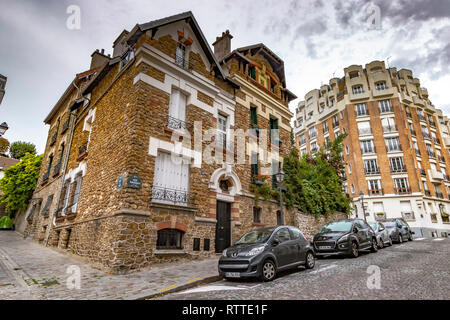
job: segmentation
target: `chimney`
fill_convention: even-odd
[[[110,57],[106,56],[104,53],[104,49],[101,50],[101,52],[97,49],[91,56],[91,62],[90,69],[96,68],[97,67],[101,67],[104,63],[110,59]]]
[[[219,62],[228,54],[231,52],[231,39],[234,37],[230,34],[229,30],[227,30],[221,34],[223,35],[221,36],[216,38],[216,40],[213,44],[214,48],[214,53],[216,57]]]

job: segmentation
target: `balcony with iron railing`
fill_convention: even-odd
[[[387,153],[396,152],[400,152],[402,151],[402,147],[401,144],[397,144],[399,145],[390,146],[386,146],[386,151]]]
[[[190,60],[181,54],[175,54],[174,59],[175,57],[175,64],[184,69],[190,71],[192,70],[192,64],[188,61]]]
[[[409,187],[396,187],[395,189],[394,187],[395,194],[399,195],[410,194],[411,194],[411,188]]]
[[[364,155],[368,154],[372,154],[376,153],[376,147],[374,146],[366,148],[361,148],[361,153]]]
[[[433,151],[427,150],[428,157],[432,158],[436,158],[436,155]]]
[[[391,125],[393,126],[383,126],[383,133],[397,132],[398,130],[396,125]]]
[[[415,221],[415,215],[413,211],[409,211],[407,212],[401,212],[402,218],[407,221]]]
[[[390,169],[391,173],[406,173],[407,171],[406,167],[404,166],[395,166],[397,167],[390,166]]]
[[[369,176],[372,175],[378,175],[380,174],[380,170],[379,167],[375,167],[377,168],[365,168],[365,175]]]
[[[390,106],[384,106],[379,108],[379,110],[380,114],[389,113],[393,113],[394,111],[392,105],[388,105]]]
[[[368,192],[369,196],[382,196],[384,193],[383,188],[379,189],[368,189]]]
[[[171,116],[168,116],[168,121],[167,128],[170,129],[178,131],[186,131],[190,133],[191,135],[193,132],[193,126],[192,124],[182,120],[175,118]]]
[[[152,192],[151,197],[151,202],[158,203],[168,204],[180,206],[189,206],[193,204],[195,199],[194,195],[192,195],[187,191],[183,190],[179,190],[167,188],[156,186],[152,186],[151,189]]]

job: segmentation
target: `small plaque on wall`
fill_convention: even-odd
[[[142,187],[142,183],[141,178],[136,174],[132,174],[128,179],[128,188],[140,189]]]

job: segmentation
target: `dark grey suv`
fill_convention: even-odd
[[[355,258],[359,256],[359,250],[369,249],[373,252],[379,251],[378,250],[376,235],[373,229],[364,221],[360,219],[345,219],[328,223],[321,228],[318,233],[314,236],[313,241],[316,256],[339,255],[349,255]]]
[[[388,219],[383,222],[383,225],[386,227],[390,237],[392,238],[392,240],[398,243],[401,243],[405,241],[412,241],[414,232],[409,227],[408,223],[401,218],[395,218],[391,219]]]
[[[274,279],[278,271],[300,266],[304,266],[309,269],[313,268],[315,264],[315,258],[313,249],[307,239],[299,229],[291,226],[280,226],[276,227],[269,227],[256,229],[245,234],[232,246],[224,250],[218,264],[219,274],[226,278],[260,277],[264,281],[270,281]]]

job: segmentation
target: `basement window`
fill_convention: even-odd
[[[184,232],[181,231],[177,229],[170,229],[166,228],[168,229],[163,229],[158,231],[157,236],[157,241],[156,248],[159,249],[183,249],[182,244],[182,240]]]

